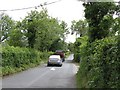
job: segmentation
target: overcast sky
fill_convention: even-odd
[[[69,23],[73,20],[76,19],[74,20],[82,19],[84,15],[83,10],[84,9],[82,5],[82,2],[80,2],[76,0],[60,0],[60,1],[53,4],[51,4],[44,7],[47,7],[49,15],[54,17],[58,17],[58,19],[63,20],[64,20],[68,23]],[[50,3],[48,2],[59,1],[57,0],[1,0],[0,7],[0,9],[9,9],[7,10],[14,9],[23,8],[28,7],[40,5],[41,3],[44,4],[42,3],[46,2]],[[13,19],[18,20],[20,20],[20,16],[22,18],[26,17],[24,16],[27,15],[27,12],[30,12],[31,9],[28,10],[14,11],[5,12],[8,13]],[[40,10],[41,10],[41,6],[40,8],[37,9]],[[32,10],[34,10],[33,8]]]
[[[50,16],[60,19],[58,20],[63,20],[70,26],[71,21],[73,20],[77,20],[84,19],[84,7],[82,5],[83,2],[76,0],[60,0],[58,1],[60,2],[56,2],[56,3],[45,6],[47,8],[49,16]],[[0,4],[0,10],[6,10],[17,9],[29,7],[37,6],[46,2],[48,3],[56,1],[57,1],[59,0],[0,0],[1,1]],[[21,20],[28,14],[26,13],[32,11],[30,10],[35,10],[35,8],[31,9],[16,11],[8,11],[4,13],[6,13],[15,20]],[[75,40],[75,35],[71,36],[73,35],[68,35],[67,43],[68,42],[74,42]],[[40,11],[41,9],[41,7],[37,8],[36,10]],[[120,0],[116,0],[118,1]]]
[[[82,2],[75,0],[59,0],[61,1],[45,6],[48,10],[48,14],[53,17],[60,19],[58,20],[63,20],[70,25],[71,21],[74,20],[84,19],[84,9],[82,5]],[[57,0],[1,0],[0,7],[1,10],[8,9],[6,10],[16,9],[30,7],[37,6],[46,2],[51,3],[49,2],[59,1]],[[31,10],[31,9],[28,9],[27,10],[13,11],[8,11],[4,13],[6,13],[15,20],[20,20],[24,18],[27,14],[27,12],[30,12]],[[72,42],[76,41],[75,40],[74,36],[75,38],[75,36],[68,35],[69,39],[67,39],[67,42],[71,41]],[[37,10],[41,10],[41,7],[40,7],[38,8],[37,9]],[[32,10],[34,10],[36,9],[34,7]]]

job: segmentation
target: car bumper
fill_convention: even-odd
[[[48,62],[49,65],[62,65],[62,63],[60,62]]]

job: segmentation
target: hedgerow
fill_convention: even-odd
[[[46,61],[49,55],[53,53],[51,52],[40,52],[34,49],[22,48],[10,46],[4,46],[6,47],[2,47],[2,74],[3,76],[11,74],[17,72],[25,70],[31,67],[33,67],[39,65],[42,61]]]
[[[84,48],[85,45],[87,44],[88,38],[87,36],[83,36],[85,37],[80,37],[76,39],[76,41],[74,45],[74,61],[76,62],[80,62],[81,58],[80,52],[81,53],[85,53],[82,51],[85,51],[81,49]]]
[[[119,88],[120,86],[120,57],[119,38],[117,37],[109,37],[99,40],[94,41],[96,42],[85,44],[84,47],[81,48],[81,52],[80,53],[81,57],[80,68],[77,74],[77,80],[79,89],[80,88]]]

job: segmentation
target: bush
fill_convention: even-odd
[[[21,71],[29,68],[32,67],[39,65],[41,62],[41,61],[45,61],[52,52],[48,53],[50,52],[40,52],[36,50],[32,49],[24,48],[15,47],[11,46],[5,46],[7,47],[3,47],[2,50],[2,72],[3,76],[6,75],[14,73],[18,71]]]
[[[90,43],[85,46],[80,50],[84,50],[79,54],[81,55],[81,59],[80,68],[77,74],[78,87],[83,88],[114,88],[119,88],[120,86],[120,80],[119,82],[120,76],[120,60],[119,62],[120,57],[118,41],[118,38],[114,37],[110,37],[101,40],[97,40],[94,42],[90,44]]]
[[[83,37],[81,37],[77,38],[77,39],[74,45],[74,61],[76,62],[80,62],[81,58],[81,54],[79,53],[85,53],[82,51],[85,51],[81,49],[84,49],[85,45],[86,46],[88,39],[88,37],[86,36]]]
[[[74,61],[78,63],[80,62],[80,53],[75,53],[74,56]]]

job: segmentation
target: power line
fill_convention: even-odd
[[[29,7],[24,8],[14,9],[6,10],[8,9],[4,10],[0,10],[0,12],[12,11],[16,11],[29,9],[35,8],[36,9],[40,7],[41,7],[52,4],[62,1],[60,0],[52,2],[48,3],[46,2],[43,4],[41,4],[37,6]]]

